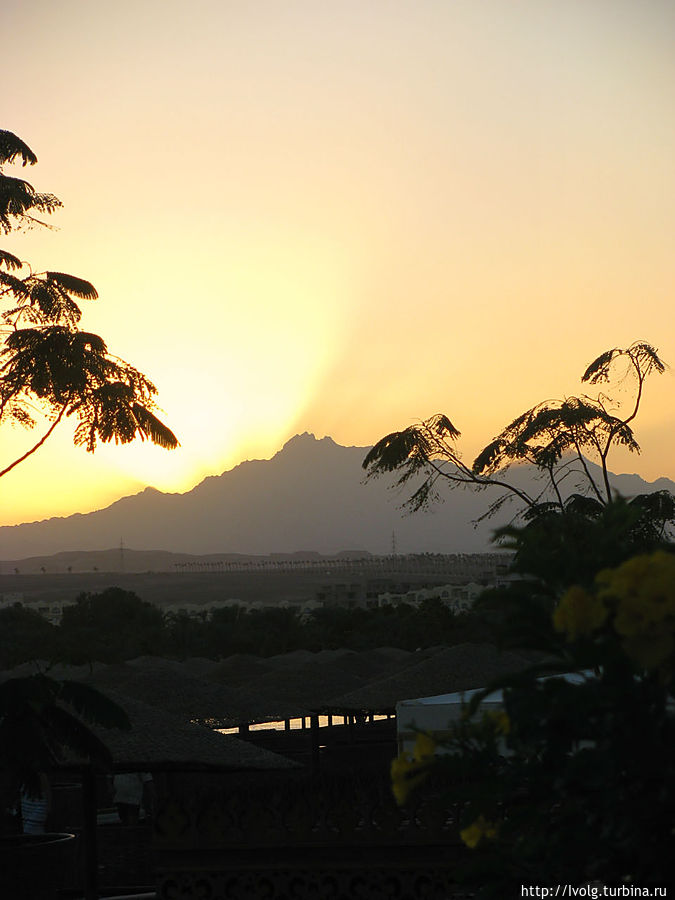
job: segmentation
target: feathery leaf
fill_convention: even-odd
[[[21,269],[23,265],[22,261],[17,257],[6,251],[0,250],[0,264],[4,264],[7,269]]]
[[[21,140],[18,136],[11,132],[6,130],[0,130],[0,164],[11,163],[18,157],[20,157],[24,166],[28,164],[32,165],[37,163],[37,157],[27,144]]]
[[[48,281],[55,283],[69,293],[83,299],[94,299],[98,298],[98,293],[91,283],[83,279],[64,273],[49,271],[45,273]]]
[[[166,449],[174,449],[179,446],[178,440],[173,432],[152,413],[145,407],[135,402],[132,407],[138,426],[139,433],[149,439],[155,444]]]

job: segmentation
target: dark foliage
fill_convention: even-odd
[[[6,625],[6,632],[0,632],[0,667],[6,668],[35,659],[83,664],[93,661],[119,662],[144,655],[158,655],[178,659],[197,656],[218,659],[237,653],[271,656],[300,649],[312,651],[345,647],[356,651],[385,646],[394,646],[409,650],[445,644],[490,640],[494,635],[491,614],[453,613],[439,599],[431,598],[416,606],[407,603],[377,608],[322,607],[303,615],[298,607],[271,607],[249,610],[241,606],[205,609],[190,615],[187,611],[163,613],[159,608],[120,588],[110,588],[98,594],[81,594],[72,606],[65,606],[61,626],[52,626],[37,613],[19,606],[0,612],[0,625]]]
[[[71,660],[81,662],[92,660],[111,662],[161,652],[164,639],[164,619],[160,610],[131,592],[118,588],[110,588],[98,594],[86,593],[78,596],[74,605],[68,606],[64,609],[60,630],[62,645],[67,651]]]
[[[624,349],[615,348],[602,354],[588,366],[581,381],[595,385],[616,380],[618,385],[632,385],[633,393],[627,404],[602,393],[593,398],[585,395],[543,402],[522,413],[480,451],[471,465],[464,462],[456,443],[460,433],[446,416],[438,415],[385,436],[366,455],[363,465],[368,477],[397,473],[396,487],[417,484],[405,505],[414,511],[440,499],[442,487],[453,489],[462,486],[477,489],[493,488],[499,495],[488,507],[483,518],[491,516],[509,500],[514,500],[518,507],[514,520],[531,510],[537,515],[549,504],[564,512],[570,492],[590,497],[603,506],[613,503],[614,497],[609,478],[608,458],[613,447],[621,446],[632,452],[641,451],[631,425],[639,411],[645,382],[650,373],[664,373],[665,365],[652,345],[639,341]],[[535,494],[519,488],[509,477],[509,468],[524,463],[532,465],[539,472],[541,487]],[[593,476],[587,460],[592,459],[600,468],[600,477]]]
[[[110,353],[103,339],[79,329],[82,312],[77,300],[95,300],[98,296],[95,287],[87,280],[59,271],[32,272],[29,265],[10,252],[0,251],[0,299],[7,305],[2,317],[5,326],[0,351],[0,419],[32,429],[40,419],[45,422],[46,432],[27,452],[0,470],[1,477],[37,450],[64,419],[73,416],[75,423],[74,442],[92,452],[99,441],[126,443],[138,438],[148,439],[168,450],[178,445],[175,434],[155,416],[155,386],[137,369]],[[8,232],[29,224],[44,224],[34,213],[50,214],[62,205],[55,196],[37,192],[27,181],[7,175],[1,166],[17,161],[32,165],[38,161],[35,155],[15,134],[0,130],[0,231]]]

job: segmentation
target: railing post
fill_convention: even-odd
[[[85,900],[98,900],[98,858],[96,777],[92,766],[86,766],[82,772],[83,827],[82,831],[84,847],[84,892]]]
[[[318,715],[312,715],[310,720],[311,734],[311,768],[313,773],[319,772],[320,750],[319,719]]]

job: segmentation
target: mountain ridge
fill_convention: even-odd
[[[151,487],[117,500],[102,509],[0,528],[0,559],[18,559],[74,550],[89,551],[118,546],[122,538],[127,548],[141,550],[156,549],[174,553],[268,555],[272,553],[292,553],[302,548],[329,556],[353,545],[373,553],[389,553],[394,531],[399,552],[484,552],[495,549],[489,539],[494,528],[511,519],[515,506],[476,527],[472,524],[498,494],[465,490],[447,491],[444,502],[413,515],[404,515],[398,507],[407,494],[390,490],[395,478],[364,481],[362,462],[369,447],[341,446],[328,436],[319,439],[309,432],[293,436],[269,460],[245,460],[219,475],[208,476],[185,493],[166,493]],[[612,484],[625,496],[665,489],[675,491],[675,483],[664,477],[648,483],[638,475],[612,475]],[[523,465],[510,471],[512,481],[531,485],[533,472]]]

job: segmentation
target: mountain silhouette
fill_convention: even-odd
[[[306,551],[333,554],[345,549],[361,549],[374,553],[391,553],[393,533],[398,553],[425,552],[455,553],[493,550],[489,540],[495,528],[511,519],[518,506],[507,504],[500,514],[474,528],[472,524],[498,495],[494,490],[447,490],[444,501],[427,510],[408,516],[399,508],[408,495],[391,489],[394,479],[379,478],[365,483],[361,465],[368,448],[339,446],[329,437],[318,439],[308,432],[291,438],[271,459],[246,461],[218,476],[210,476],[185,494],[163,493],[151,487],[94,512],[0,528],[0,558],[7,560],[74,550],[95,550],[118,547],[123,537],[125,547],[141,550],[161,550],[190,554],[264,554]],[[663,477],[650,484],[636,475],[611,476],[613,484],[625,497],[664,488],[675,492],[675,483]],[[509,473],[514,482],[533,489],[535,471],[524,465]]]

